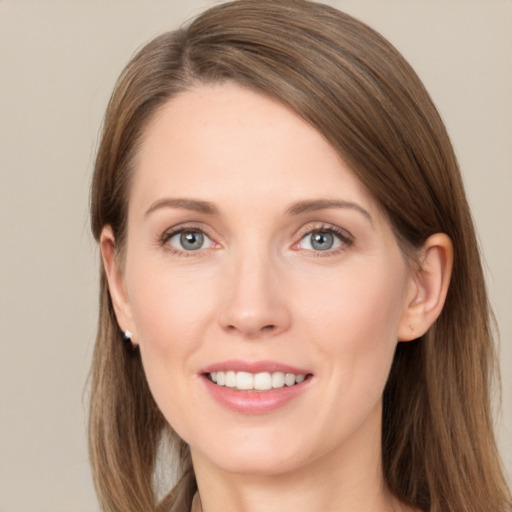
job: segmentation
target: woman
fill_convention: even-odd
[[[158,37],[135,56],[122,74],[108,108],[94,176],[91,205],[92,229],[102,251],[100,318],[93,367],[90,431],[91,456],[98,495],[104,511],[268,510],[358,510],[501,511],[512,505],[492,433],[489,394],[495,365],[489,310],[476,240],[455,157],[441,119],[416,74],[389,43],[363,24],[327,6],[300,0],[240,0],[211,8],[184,29]],[[156,461],[169,468],[177,461],[178,484],[164,497],[158,493]],[[174,453],[163,450],[168,439]]]

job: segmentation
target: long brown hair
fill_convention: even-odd
[[[92,230],[97,241],[105,224],[113,228],[118,253],[122,255],[127,215],[127,200],[134,160],[145,126],[158,109],[177,93],[198,84],[231,81],[281,101],[322,133],[375,198],[388,218],[405,253],[412,254],[432,233],[448,233],[454,244],[454,268],[446,304],[437,322],[421,339],[398,346],[384,396],[382,451],[384,476],[390,491],[405,503],[432,512],[504,512],[512,501],[503,475],[494,437],[489,393],[496,373],[491,317],[476,238],[454,152],[439,114],[416,74],[393,46],[366,25],[328,6],[304,0],[242,0],[221,4],[207,11],[183,28],[160,36],[143,48],[130,62],[119,79],[107,111],[92,184],[91,205]],[[94,478],[103,512],[187,511],[196,488],[188,447],[170,429],[149,393],[139,353],[122,342],[102,268],[98,335],[93,359],[89,439]],[[174,446],[179,482],[158,504],[154,472],[161,443],[169,437]]]

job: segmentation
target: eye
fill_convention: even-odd
[[[205,233],[197,229],[181,229],[183,230],[168,234],[165,238],[165,243],[169,245],[174,249],[178,251],[185,251],[187,252],[196,251],[213,247],[214,243]]]
[[[319,252],[326,252],[335,250],[341,247],[350,245],[352,241],[350,237],[342,231],[334,228],[328,227],[330,228],[322,228],[311,230],[302,237],[296,246],[297,248]]]

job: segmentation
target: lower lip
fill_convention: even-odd
[[[298,384],[291,386],[286,386],[265,391],[241,391],[236,389],[218,385],[214,383],[205,376],[201,376],[208,390],[216,401],[223,406],[235,412],[246,414],[265,414],[277,410],[305,391],[309,386],[311,377]]]

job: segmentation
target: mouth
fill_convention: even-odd
[[[206,386],[207,390],[217,403],[237,413],[248,415],[266,414],[277,410],[291,402],[296,402],[300,396],[307,394],[313,380],[313,374],[304,368],[300,368],[274,361],[253,361],[231,360],[213,364],[201,370],[199,374]]]
[[[283,388],[296,386],[312,376],[311,374],[303,373],[287,373],[279,371],[271,372],[263,372],[253,373],[245,371],[239,371],[230,370],[226,371],[217,371],[209,372],[204,374],[207,379],[218,386],[230,388],[240,391],[249,391],[260,392]]]

